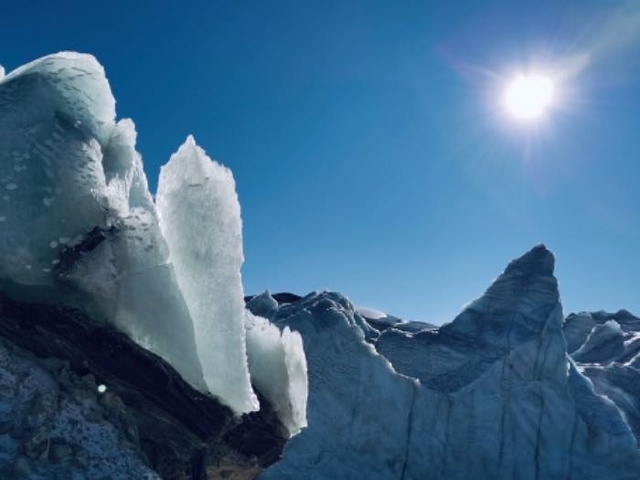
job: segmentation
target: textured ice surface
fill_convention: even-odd
[[[606,362],[616,358],[623,354],[625,350],[624,341],[624,334],[619,325],[615,320],[610,320],[602,324],[595,325],[592,329],[584,343],[579,349],[572,354],[574,360],[584,363]]]
[[[626,311],[622,310],[616,313],[597,312],[589,313],[585,312],[569,315],[565,320],[564,327],[565,337],[574,341],[575,351],[572,355],[579,370],[592,381],[595,392],[608,398],[622,411],[637,440],[640,442],[640,319]]]
[[[274,325],[264,318],[256,316],[247,310],[246,315],[247,337],[247,348],[250,374],[253,383],[274,408],[280,420],[292,436],[307,425],[306,415],[308,390],[307,367],[304,349],[300,334],[285,327],[282,332]]]
[[[416,382],[395,373],[387,360],[377,354],[371,345],[365,341],[364,332],[356,320],[353,306],[343,295],[332,293],[314,293],[292,304],[281,306],[270,319],[281,328],[289,327],[302,335],[308,364],[309,394],[307,413],[308,426],[286,444],[283,460],[262,474],[260,478],[274,479],[305,478],[348,479],[352,478],[385,479],[401,478],[406,455],[410,411],[416,389]]]
[[[247,308],[255,315],[267,318],[271,316],[278,308],[279,302],[272,296],[268,290],[259,295],[253,296],[247,303]]]
[[[22,81],[32,81],[43,89],[45,96],[38,98],[51,105],[57,113],[74,122],[79,128],[84,130],[102,144],[108,142],[115,117],[115,102],[107,81],[103,67],[96,60],[93,56],[71,52],[60,52],[60,53],[43,57],[13,70],[3,80],[8,83],[18,78]],[[42,113],[47,114],[47,108]]]
[[[24,284],[45,284],[53,282],[51,272],[58,259],[59,252],[67,245],[75,243],[92,227],[106,223],[106,207],[103,195],[106,186],[102,165],[102,149],[96,135],[107,141],[114,119],[114,104],[103,70],[93,57],[59,54],[36,61],[7,75],[0,85],[0,216],[3,220],[0,232],[0,275]],[[94,117],[90,113],[90,108],[105,104]],[[90,89],[87,95],[83,94],[82,88]]]
[[[115,103],[103,69],[92,56],[65,52],[39,59],[0,78],[0,281],[31,300],[63,302],[82,308],[91,315],[113,323],[140,344],[168,360],[193,386],[210,391],[239,413],[255,410],[259,405],[251,387],[247,362],[243,296],[239,269],[243,261],[240,211],[231,171],[209,160],[190,137],[163,169],[158,196],[165,229],[163,236],[155,204],[149,192],[140,154],[136,150],[136,130],[131,119],[116,121]],[[292,398],[288,407],[282,399],[282,413],[293,432],[304,424],[302,395],[297,391],[300,378],[292,373],[301,366],[297,337],[289,332],[281,336],[281,344]]]
[[[247,360],[244,318],[244,300],[240,271],[243,260],[240,209],[231,170],[211,160],[190,136],[161,170],[157,195],[157,202],[162,232],[168,243],[178,282],[186,300],[194,324],[198,354],[202,364],[205,380],[210,391],[239,413],[258,410],[258,401],[251,387]]]
[[[355,318],[359,315],[343,296],[331,293],[313,294],[291,305],[280,306],[271,316],[273,322],[300,332],[304,340],[309,372],[308,427],[288,443],[282,460],[260,475],[264,479],[310,478],[431,479],[539,479],[636,479],[640,470],[640,452],[625,416],[611,399],[605,397],[568,357],[562,329],[563,319],[556,282],[553,255],[541,245],[511,263],[481,298],[471,303],[454,321],[437,329],[409,332],[386,327],[372,348]]]
[[[0,83],[0,272],[0,278],[24,286],[47,287],[55,301],[68,300],[116,324],[136,340],[166,359],[194,384],[203,385],[200,363],[196,354],[192,323],[168,259],[168,250],[159,230],[155,208],[148,190],[140,156],[135,150],[136,131],[131,120],[115,121],[115,103],[102,68],[92,56],[72,53],[60,53],[37,60],[8,74]]]

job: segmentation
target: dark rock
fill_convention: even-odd
[[[45,431],[41,430],[23,443],[21,450],[23,454],[28,458],[36,460],[46,459],[48,457],[50,449],[50,441]]]
[[[193,388],[166,362],[154,354],[140,347],[126,336],[109,325],[95,320],[76,309],[56,304],[38,304],[18,301],[0,293],[0,336],[41,359],[44,366],[56,371],[60,389],[77,389],[79,395],[86,395],[94,385],[105,413],[96,411],[96,415],[106,415],[121,433],[122,441],[138,443],[151,468],[166,480],[186,478],[205,480],[210,459],[235,458],[248,470],[260,470],[278,459],[287,437],[282,426],[265,400],[261,398],[261,411],[238,418],[216,399]],[[73,457],[81,460],[81,455],[66,444],[54,444],[49,455],[53,462]],[[48,447],[48,440],[38,441],[32,434],[24,445],[26,455],[41,457]],[[106,391],[101,395],[96,385],[105,385]]]
[[[72,448],[64,441],[57,439],[52,440],[49,455],[49,460],[53,462],[62,462],[68,460],[72,456],[73,452]]]

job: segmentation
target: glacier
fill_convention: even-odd
[[[209,159],[191,136],[161,171],[157,203],[149,191],[141,156],[136,149],[136,130],[132,119],[116,119],[115,101],[102,66],[91,55],[63,52],[43,57],[8,73],[0,81],[0,286],[4,292],[19,300],[72,306],[123,331],[138,344],[164,358],[193,386],[213,395],[239,415],[259,409],[258,398],[252,388],[247,349],[244,302],[240,271],[243,258],[240,210],[231,171]],[[306,389],[304,353],[300,339],[290,333],[281,338],[278,362],[287,351],[283,390],[292,396],[291,405],[280,397],[282,423],[295,432],[303,425],[306,393],[294,391],[294,386]],[[252,345],[260,344],[261,328],[253,333]]]
[[[264,293],[244,299],[241,272],[243,257],[240,207],[231,170],[209,158],[191,135],[162,169],[156,199],[149,191],[132,119],[117,119],[114,99],[102,66],[90,55],[64,52],[44,57],[6,74],[0,69],[0,332],[0,474],[39,478],[70,473],[48,461],[68,454],[72,445],[86,444],[85,452],[70,452],[96,464],[76,466],[78,475],[110,475],[116,478],[158,478],[143,453],[148,436],[171,426],[185,405],[203,417],[188,419],[194,438],[161,438],[183,461],[217,428],[219,454],[232,464],[238,453],[261,452],[261,462],[246,459],[252,472],[274,463],[258,475],[260,479],[623,479],[640,479],[640,319],[627,312],[582,312],[564,317],[552,253],[541,244],[511,262],[480,297],[467,305],[453,321],[441,326],[405,321],[371,308],[356,308],[343,293],[315,291],[305,296]],[[95,378],[21,347],[78,354],[64,331],[72,323],[85,342],[80,371],[91,361],[91,332],[100,331],[115,342],[100,355],[101,371],[119,372],[109,386],[132,402],[121,405],[111,393],[97,397]],[[138,358],[153,375],[145,386],[161,404],[163,391],[178,403],[162,407],[163,420],[136,400],[142,394],[128,382],[127,369],[134,369]],[[47,432],[60,438],[43,440],[39,427],[44,414]],[[37,331],[52,334],[51,345],[31,334]],[[31,474],[20,457],[23,449],[29,449]],[[134,419],[147,431],[129,432],[127,427]],[[212,475],[229,474],[224,461]],[[281,459],[275,463],[285,438],[289,438]],[[72,429],[73,424],[89,428],[82,433]],[[128,361],[119,365],[126,344]],[[112,354],[115,369],[104,367]],[[9,333],[25,345],[13,344]]]
[[[374,334],[361,327],[363,315],[341,293],[321,292],[270,309],[271,322],[300,332],[306,347],[309,377],[308,427],[286,445],[283,458],[260,475],[260,479],[314,478],[429,479],[636,479],[640,471],[640,451],[624,409],[603,393],[615,391],[628,410],[639,403],[637,386],[628,385],[626,394],[620,391],[621,373],[585,374],[598,366],[584,367],[568,355],[564,329],[574,321],[564,319],[554,271],[554,256],[546,247],[539,245],[512,262],[481,297],[471,303],[451,322],[440,327],[424,325],[423,330],[394,328],[392,321]],[[594,321],[610,331],[617,330],[610,321]],[[608,343],[609,333],[599,338]],[[258,308],[265,314],[264,301]]]
[[[565,320],[564,329],[569,351],[579,371],[592,381],[594,392],[609,399],[623,414],[637,441],[640,442],[640,319],[624,309],[614,313],[601,312],[583,312],[569,315]]]

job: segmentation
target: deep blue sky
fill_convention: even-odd
[[[3,7],[0,22],[0,63],[10,70],[37,57],[65,49],[93,53],[105,67],[118,103],[118,116],[134,118],[139,134],[138,143],[153,190],[160,167],[191,132],[208,153],[234,171],[243,210],[246,261],[243,272],[247,293],[268,289],[301,293],[324,288],[345,292],[356,304],[373,306],[410,319],[438,322],[449,321],[464,303],[480,295],[507,262],[542,241],[557,254],[557,273],[566,310],[626,308],[640,314],[640,21],[634,23],[632,10],[620,13],[623,2],[584,0],[522,2],[482,0],[426,2],[296,1],[280,2],[49,2],[13,2]],[[590,59],[563,81],[561,105],[536,127],[511,121],[500,109],[502,84],[511,72],[531,64],[565,70],[585,53]]]

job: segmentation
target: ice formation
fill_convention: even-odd
[[[637,479],[640,468],[640,374],[640,320],[627,312],[576,314],[563,318],[551,252],[539,245],[512,263],[481,297],[467,306],[452,322],[441,327],[404,321],[370,309],[357,310],[342,294],[322,292],[304,296],[262,294],[248,302],[253,314],[244,311],[240,267],[243,262],[240,211],[232,175],[227,169],[211,161],[190,137],[162,170],[157,208],[147,188],[140,155],[135,151],[136,133],[131,120],[115,121],[115,103],[102,68],[90,55],[63,53],[45,57],[0,77],[0,285],[6,293],[30,300],[60,302],[82,309],[128,333],[137,342],[168,360],[192,385],[211,392],[240,414],[258,408],[252,384],[265,396],[290,434],[303,430],[288,443],[282,460],[261,474],[262,479],[312,478],[435,479],[498,478]],[[67,445],[90,442],[67,428],[65,417],[91,424],[91,413],[69,402],[54,411],[45,403],[59,395],[50,375],[30,359],[0,350],[0,401],[17,408],[17,420],[39,416],[19,409],[31,403],[51,413]],[[117,462],[140,478],[150,475],[135,453],[121,451],[106,422],[93,422],[106,451],[91,451],[102,463]],[[0,457],[18,447],[1,436]],[[43,392],[28,389],[33,382],[44,387]],[[10,410],[0,405],[0,417]]]
[[[638,442],[640,441],[640,319],[624,310],[613,313],[600,312],[572,314],[567,317],[564,324],[564,331],[568,344],[572,346],[572,355],[579,370],[592,381],[595,392],[610,399],[624,415]]]
[[[180,288],[184,295],[194,324],[198,353],[202,364],[205,381],[210,390],[240,413],[258,410],[258,401],[251,387],[246,353],[243,291],[239,269],[243,261],[240,208],[231,171],[210,159],[190,135],[186,141],[161,170],[157,195],[157,203],[162,231],[171,251],[170,259],[174,267]]]
[[[147,187],[140,157],[135,150],[136,131],[130,119],[115,123],[115,103],[102,68],[92,56],[66,52],[45,57],[9,73],[0,84],[0,131],[8,133],[0,136],[0,217],[4,226],[0,231],[0,278],[39,293],[46,292],[54,299],[67,299],[118,325],[135,339],[168,360],[191,382],[202,384],[200,363],[195,353],[191,320],[167,259],[168,251],[157,224],[157,215]]]
[[[286,445],[283,459],[260,475],[261,480],[294,478],[447,479],[489,478],[636,479],[640,469],[640,452],[632,430],[638,417],[629,417],[640,396],[632,383],[622,392],[619,385],[633,372],[621,364],[614,370],[584,375],[580,372],[596,368],[577,365],[567,354],[563,330],[563,317],[555,276],[553,255],[541,245],[511,263],[480,299],[471,303],[454,321],[437,329],[427,325],[421,330],[402,330],[390,325],[379,325],[380,332],[372,337],[360,327],[360,315],[343,295],[332,293],[317,293],[273,310],[269,318],[280,327],[287,326],[303,335],[309,370],[308,427]],[[602,395],[616,390],[621,407]],[[609,322],[606,336],[596,335],[606,342],[616,327]],[[620,317],[593,321],[599,325],[613,319],[625,330]],[[638,346],[628,348],[629,358],[633,358]],[[632,342],[630,334],[623,341]]]
[[[352,304],[342,295],[335,293],[313,293],[294,303],[280,306],[269,319],[281,328],[288,327],[300,333],[303,338],[308,365],[309,393],[307,412],[308,427],[292,438],[285,447],[283,459],[260,476],[266,479],[319,478],[326,479],[348,478],[385,479],[400,479],[406,455],[407,437],[410,426],[408,419],[415,392],[415,381],[396,374],[387,360],[378,354],[367,341],[359,323],[364,320],[356,313]]]
[[[307,425],[306,413],[307,405],[308,387],[306,359],[300,334],[285,327],[282,332],[274,325],[264,318],[254,315],[247,311],[246,316],[248,361],[252,380],[274,408],[279,418],[287,429],[290,435],[294,435]]]
[[[161,231],[157,208],[148,189],[140,155],[136,150],[136,129],[131,119],[116,121],[115,102],[102,66],[91,56],[67,51],[41,58],[0,77],[0,283],[5,291],[24,299],[66,303],[125,330],[137,343],[166,359],[195,387],[211,392],[239,414],[259,408],[251,387],[247,358],[240,265],[243,261],[240,212],[231,171],[210,161],[190,137],[163,170],[158,198],[165,230]]]

